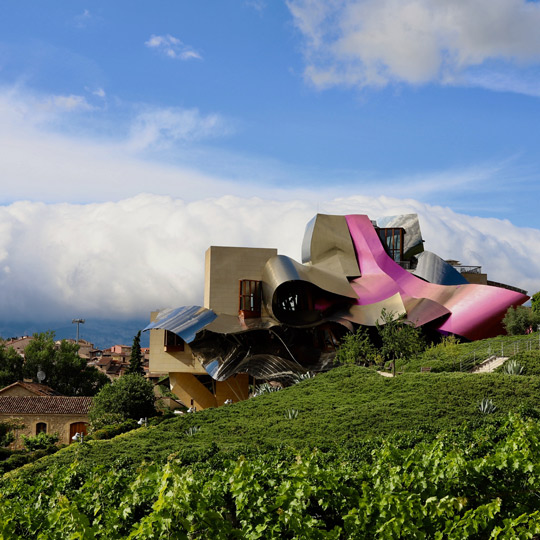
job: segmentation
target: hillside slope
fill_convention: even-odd
[[[169,419],[158,425],[138,429],[107,441],[91,441],[82,448],[73,445],[24,468],[40,469],[55,463],[70,463],[74,458],[91,463],[111,463],[118,459],[125,459],[132,463],[147,461],[162,461],[175,452],[204,452],[214,445],[221,450],[238,453],[250,448],[265,448],[285,445],[296,449],[311,448],[325,449],[371,438],[418,430],[433,434],[442,429],[455,427],[466,421],[476,425],[512,411],[531,409],[537,405],[540,388],[540,378],[499,374],[474,375],[457,373],[406,374],[392,379],[383,377],[365,368],[349,366],[336,369],[287,389],[258,397],[236,404]],[[491,415],[482,415],[478,409],[479,402],[486,397],[491,398],[498,409]],[[286,419],[287,410],[298,410],[297,419]],[[185,434],[192,427],[200,428],[194,435]]]

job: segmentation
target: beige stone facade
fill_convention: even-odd
[[[40,426],[38,431],[38,424],[45,424],[45,432],[50,434],[54,433],[58,433],[59,437],[59,444],[70,444],[72,441],[72,436],[77,432],[86,431],[89,421],[88,415],[74,415],[44,414],[35,415],[29,414],[0,414],[0,422],[4,422],[8,420],[16,420],[24,424],[24,428],[17,430],[15,434],[16,437],[10,448],[17,449],[23,448],[21,435],[30,436],[34,436],[43,430]]]
[[[193,357],[189,344],[185,343],[168,345],[166,331],[161,329],[151,329],[150,334],[150,351],[149,368],[152,373],[169,373],[171,390],[187,407],[195,406],[198,410],[222,405],[228,400],[235,402],[247,399],[249,392],[249,377],[245,374],[239,374],[222,382],[213,381],[209,384],[205,378],[209,377],[200,362]],[[211,246],[205,253],[205,274],[204,307],[212,310],[217,313],[238,316],[239,312],[239,280],[249,280],[260,281],[267,261],[278,253],[276,249]],[[151,322],[155,321],[158,312],[152,312]],[[267,315],[262,305],[262,316]]]
[[[41,395],[0,395],[0,422],[5,422],[11,420],[16,420],[25,426],[16,431],[16,440],[12,444],[12,448],[23,448],[21,435],[34,436],[41,432],[50,433],[59,433],[59,444],[68,444],[72,442],[73,435],[78,432],[86,433],[89,420],[88,412],[92,402],[92,397],[45,396]]]

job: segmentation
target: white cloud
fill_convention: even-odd
[[[356,196],[332,200],[318,208],[315,203],[302,200],[282,200],[225,196],[211,199],[203,198],[189,202],[171,197],[142,194],[122,201],[85,205],[18,202],[0,208],[0,315],[14,320],[32,317],[36,319],[69,318],[75,313],[85,317],[146,317],[151,309],[202,303],[204,253],[209,245],[229,245],[275,247],[281,252],[299,260],[301,243],[306,222],[318,211],[325,213],[367,213],[370,217],[415,212],[419,214],[426,247],[444,257],[459,259],[464,264],[481,264],[492,280],[505,282],[534,291],[540,289],[540,262],[530,254],[540,252],[540,230],[517,227],[506,221],[465,216],[446,208],[431,206],[417,201],[383,197]]]
[[[323,88],[334,85],[360,86],[384,86],[393,82],[416,84],[435,82],[446,84],[476,84],[499,90],[520,91],[521,86],[511,80],[502,88],[508,66],[521,67],[525,64],[540,62],[540,4],[521,0],[399,0],[287,0],[296,25],[305,38],[306,67],[305,75],[315,85]],[[491,76],[468,76],[468,70],[483,66]]]
[[[195,59],[202,59],[202,56],[194,49],[186,45],[180,40],[180,39],[168,34],[163,36],[153,35],[144,43],[148,47],[157,49],[168,57],[174,59],[186,60]]]
[[[178,141],[194,141],[228,134],[231,130],[226,121],[218,114],[203,115],[196,109],[166,108],[147,108],[136,116],[132,124],[129,144],[134,149],[138,150],[150,147],[168,145]]]

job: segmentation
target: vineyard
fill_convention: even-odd
[[[363,367],[345,366],[281,391],[266,394],[238,404],[166,420],[105,440],[96,440],[74,445],[4,475],[0,483],[0,538],[86,538],[175,538],[179,539],[352,538],[540,538],[540,428],[536,406],[540,389],[540,378],[534,375],[441,373],[407,374],[389,380]],[[481,412],[478,404],[488,399],[495,408]]]

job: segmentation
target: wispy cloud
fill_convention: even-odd
[[[540,65],[540,4],[523,0],[473,0],[469,2],[449,2],[445,0],[343,0],[335,3],[322,0],[288,0],[287,4],[293,16],[296,25],[304,37],[306,62],[305,77],[320,88],[337,85],[382,87],[391,83],[424,84],[434,82],[442,84],[477,85],[492,89],[530,93],[531,83],[517,84],[515,76],[511,83],[504,76],[510,68],[518,72],[526,65]],[[482,68],[483,76],[474,73],[478,68]],[[537,75],[536,86],[540,80]]]
[[[232,131],[231,127],[222,116],[217,114],[203,115],[195,108],[191,109],[171,108],[147,108],[136,116],[132,123],[129,145],[133,150],[141,150],[146,148],[167,147],[179,141],[194,141],[226,135]]]
[[[157,50],[168,57],[174,59],[184,60],[197,59],[202,59],[202,56],[193,48],[184,44],[181,40],[171,35],[167,34],[162,36],[156,35],[152,35],[145,43],[146,46]]]
[[[75,25],[78,28],[82,28],[86,27],[89,22],[92,18],[92,16],[89,10],[88,9],[84,9],[82,13],[74,17]]]

